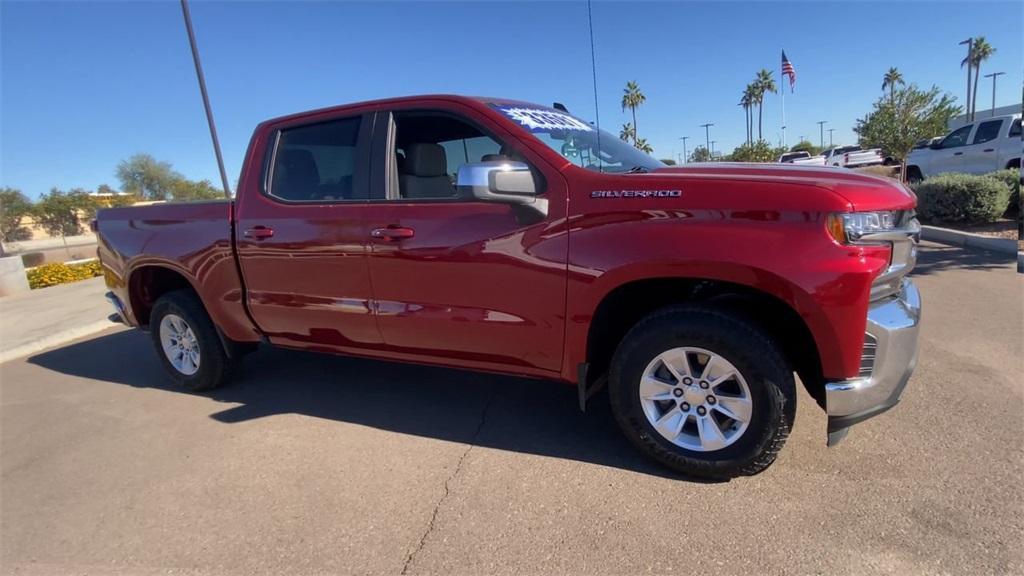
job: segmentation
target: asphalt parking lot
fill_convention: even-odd
[[[263,350],[249,357],[233,385],[208,395],[185,394],[169,387],[145,334],[118,329],[0,366],[0,566],[4,574],[644,574],[1024,574],[1024,410],[1022,277],[1009,257],[930,244],[924,247],[916,273],[925,307],[920,364],[899,407],[861,425],[837,448],[825,448],[825,417],[804,394],[795,428],[778,462],[762,475],[721,483],[697,483],[678,478],[641,458],[621,437],[602,398],[584,415],[575,408],[575,390],[547,382],[277,350]]]

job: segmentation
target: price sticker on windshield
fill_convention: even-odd
[[[547,109],[508,105],[492,105],[498,110],[514,121],[533,132],[567,131],[591,132],[595,129],[583,121],[563,113]]]

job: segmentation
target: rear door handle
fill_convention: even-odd
[[[397,241],[414,237],[415,234],[414,229],[393,225],[389,225],[388,227],[382,228],[376,228],[371,231],[371,237],[377,239],[388,241]]]
[[[956,152],[955,151],[954,156],[959,156],[963,154],[963,152]]]
[[[259,240],[269,238],[274,235],[274,229],[264,226],[256,226],[246,230],[243,233],[245,237]]]

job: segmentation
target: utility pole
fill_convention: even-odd
[[[824,141],[823,137],[824,133],[823,125],[827,123],[827,121],[818,121],[817,124],[819,125],[820,137],[820,145],[823,149],[824,145]]]
[[[834,146],[833,145],[833,133],[835,129],[831,129],[830,127],[827,132],[829,133],[830,141],[830,147]]]
[[[212,111],[209,100],[204,76],[197,47],[187,0],[180,0],[186,29],[188,36],[195,67],[206,115],[223,186],[225,197],[230,199],[231,195],[218,137]]]
[[[690,137],[688,136],[684,136],[679,138],[679,140],[682,140],[684,149],[683,152],[683,163],[689,162],[688,161],[688,157],[687,153],[686,140]]]
[[[710,141],[710,149],[709,149],[712,162],[714,159],[714,146],[716,142],[717,141]]]
[[[1005,74],[1005,72],[994,72],[996,73],[987,74],[983,76],[987,78],[991,77],[993,85],[992,92],[992,105],[991,116],[994,117],[994,113],[996,100],[996,78],[1001,75]]]
[[[972,121],[973,119],[971,112],[972,108],[971,103],[971,90],[972,68],[971,58],[973,54],[973,37],[971,37],[959,43],[959,45],[967,44],[968,48],[966,61],[967,65],[967,80],[966,103],[966,118],[968,122]]]
[[[704,128],[705,128],[706,134],[706,148],[709,152],[710,154],[710,148],[709,127],[710,127],[714,125],[713,123],[708,123],[700,125],[700,126]]]

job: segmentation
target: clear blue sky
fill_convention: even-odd
[[[742,88],[762,66],[779,73],[780,49],[784,48],[799,73],[795,94],[786,96],[789,144],[802,134],[818,140],[817,120],[828,120],[837,144],[853,141],[852,125],[880,94],[882,75],[889,66],[898,66],[908,82],[938,86],[962,99],[966,80],[959,63],[966,51],[957,43],[969,36],[984,35],[998,51],[982,70],[1007,72],[999,80],[998,106],[1020,101],[1022,81],[1022,2],[811,3],[758,2],[593,3],[602,127],[616,134],[627,118],[618,105],[624,83],[636,79],[648,98],[639,112],[639,131],[663,158],[682,151],[678,136],[690,135],[689,148],[705,139],[700,123],[711,122],[716,149],[729,151],[744,138],[743,110],[736,105]],[[208,2],[194,0],[192,11],[230,179],[233,186],[252,129],[262,119],[312,108],[394,95],[446,92],[519,98],[540,103],[563,102],[579,117],[594,118],[586,3]],[[168,161],[189,178],[218,180],[178,2],[2,2],[0,6],[2,73],[0,112],[0,185],[17,187],[33,198],[53,186],[94,188],[102,182],[118,186],[114,173],[118,161],[140,151]],[[764,132],[773,143],[779,138],[780,100],[770,94],[765,105]],[[978,98],[986,107],[991,100],[990,80],[982,80]]]

